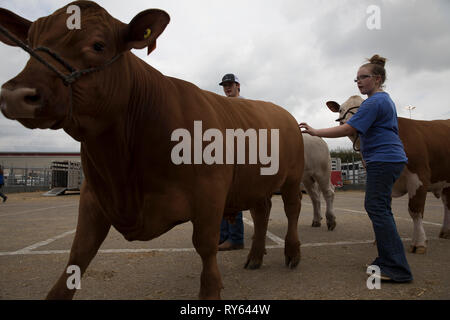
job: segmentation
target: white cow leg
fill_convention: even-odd
[[[450,239],[450,188],[447,188],[443,190],[442,196],[442,200],[444,207],[444,218],[442,228],[440,232],[439,237],[445,239]]]
[[[321,222],[322,218],[321,214],[321,210],[320,193],[317,182],[306,182],[305,180],[304,184],[308,194],[312,202],[313,208],[314,217],[313,218],[312,227],[321,227]]]
[[[410,215],[413,220],[414,227],[411,247],[410,248],[410,253],[422,254],[426,254],[427,245],[427,241],[425,231],[423,227],[423,217],[428,186],[423,184],[424,179],[420,179],[417,174],[411,174],[408,178],[408,189],[409,199],[408,206]]]
[[[336,217],[334,213],[333,207],[334,197],[335,196],[334,189],[329,179],[324,180],[326,181],[321,181],[319,182],[322,193],[326,203],[326,217],[328,230],[331,231],[335,229],[336,225]]]
[[[420,213],[419,214],[415,214],[410,212],[410,213],[413,218],[414,227],[413,232],[412,243],[410,248],[410,252],[413,253],[422,254],[426,253],[427,244],[427,240],[425,231],[423,227],[423,220]]]

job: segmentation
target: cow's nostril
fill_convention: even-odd
[[[35,104],[40,103],[41,99],[41,96],[38,94],[34,94],[36,95],[29,95],[25,96],[25,102],[31,104]]]

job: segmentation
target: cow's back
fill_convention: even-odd
[[[229,128],[248,130],[249,129],[264,129],[268,131],[267,140],[267,155],[278,158],[278,171],[272,175],[262,175],[261,169],[270,165],[251,165],[247,164],[235,166],[232,187],[230,191],[228,205],[234,208],[246,209],[252,207],[253,203],[264,197],[269,197],[287,181],[297,179],[300,183],[304,167],[304,152],[303,139],[296,120],[291,114],[284,109],[272,103],[261,101],[234,98],[224,98],[222,104],[217,104],[220,114],[225,107],[231,120],[228,124]],[[270,137],[275,129],[279,131],[278,149],[278,156],[273,153],[277,150],[271,143]],[[260,140],[262,135],[258,135],[258,154],[261,147]],[[245,203],[240,201],[245,198]]]
[[[261,198],[269,196],[283,185],[287,179],[301,179],[303,171],[303,139],[296,120],[288,111],[272,103],[239,98],[228,98],[199,88],[193,84],[176,78],[166,77],[166,85],[172,93],[168,98],[166,111],[162,113],[162,121],[168,121],[167,127],[171,130],[179,128],[193,128],[194,121],[201,121],[203,133],[210,129],[215,129],[221,131],[223,138],[223,158],[225,163],[227,147],[226,140],[227,130],[235,130],[242,129],[244,133],[249,130],[255,130],[257,134],[257,164],[249,164],[248,149],[248,140],[246,140],[246,149],[245,164],[238,164],[237,159],[236,141],[235,140],[234,164],[222,164],[195,166],[195,173],[197,178],[203,177],[222,181],[228,191],[227,200],[227,207],[242,210],[251,208]],[[278,150],[278,170],[272,175],[263,175],[260,169],[270,167],[270,164],[266,165],[261,164],[259,154],[261,136],[259,130],[267,130],[267,142],[263,143],[267,148],[267,156],[271,157],[271,150],[276,148],[271,143],[271,134],[277,129],[279,133]],[[209,143],[204,141],[203,145],[204,149]]]
[[[440,182],[444,177],[450,182],[450,162],[446,160],[450,158],[450,120],[438,120],[428,121],[414,120],[403,118],[398,118],[399,126],[399,134],[404,146],[406,154],[408,158],[408,168],[414,172],[418,172],[430,171],[430,183]]]

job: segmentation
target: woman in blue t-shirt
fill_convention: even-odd
[[[399,137],[397,115],[395,105],[388,94],[383,91],[383,85],[386,79],[385,59],[375,54],[368,63],[361,66],[357,74],[356,82],[361,93],[369,98],[363,102],[355,115],[346,123],[341,126],[323,129],[314,129],[305,123],[301,123],[300,127],[304,132],[314,136],[329,138],[335,138],[359,134],[362,155],[366,165],[367,176],[365,200],[365,208],[372,222],[378,249],[378,257],[370,264],[379,267],[382,280],[401,282],[410,282],[413,278],[406,257],[403,245],[397,230],[391,209],[391,196],[393,184],[399,177],[408,160],[404,151],[403,145]]]

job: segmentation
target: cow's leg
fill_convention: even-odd
[[[442,200],[444,207],[444,216],[443,225],[439,235],[440,238],[449,239],[450,239],[450,187],[448,187],[443,190],[442,195]]]
[[[312,223],[312,227],[321,227],[321,222],[322,218],[321,214],[321,210],[320,193],[318,184],[312,177],[310,178],[304,179],[303,183],[308,194],[311,200],[313,207],[313,214],[314,214]]]
[[[69,266],[79,266],[82,275],[83,275],[92,259],[93,259],[108,233],[111,225],[104,217],[98,205],[92,196],[87,187],[83,187],[80,199],[78,223],[75,237],[72,246],[68,263],[59,279],[48,294],[46,299],[57,300],[67,300],[72,299],[75,293],[76,289],[69,289],[67,285],[67,280],[71,275],[66,272]]]
[[[272,203],[270,198],[267,198],[258,203],[256,207],[250,210],[253,219],[254,225],[254,232],[251,249],[248,255],[247,260],[245,266],[246,269],[256,269],[260,268],[263,262],[263,257],[265,253],[265,243],[268,224]]]
[[[205,208],[196,212],[196,218],[193,219],[193,235],[192,239],[194,247],[201,258],[203,267],[201,275],[201,281],[199,299],[204,300],[216,300],[220,299],[220,292],[223,287],[220,273],[218,268],[217,257],[218,246],[220,235],[220,225],[223,214],[223,207],[221,213],[216,209],[211,208],[207,209]]]
[[[332,186],[329,175],[325,175],[324,177],[318,178],[317,182],[318,182],[321,191],[324,198],[326,202],[326,217],[328,230],[331,231],[335,229],[336,225],[336,218],[334,214],[333,208],[334,196],[335,196],[333,184]]]
[[[288,228],[287,233],[285,239],[285,260],[286,266],[288,266],[292,269],[298,265],[300,261],[300,241],[298,235],[298,221],[300,213],[301,207],[301,198],[299,197],[300,189],[300,181],[295,181],[292,183],[285,183],[281,189],[282,197],[284,204],[284,208],[288,221]]]
[[[409,199],[408,208],[409,206],[409,214],[413,220],[414,226],[412,239],[412,243],[410,248],[410,252],[413,253],[422,254],[426,253],[427,242],[426,235],[423,225],[423,217],[425,204],[427,193],[426,187],[422,186],[417,189],[415,194]]]

